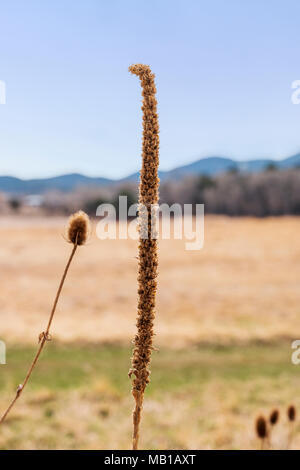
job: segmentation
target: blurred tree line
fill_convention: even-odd
[[[234,169],[214,177],[205,175],[190,177],[178,181],[172,180],[162,182],[160,188],[160,203],[166,203],[170,205],[174,203],[187,204],[205,203],[205,213],[222,214],[233,216],[254,216],[259,217],[283,215],[300,215],[300,169],[279,170],[270,166],[264,172],[256,173],[250,173],[238,172]],[[126,195],[128,199],[128,207],[137,202],[138,194],[138,184],[131,183],[125,186],[114,186],[102,188],[79,188],[71,193],[62,193],[54,192],[46,194],[44,198],[43,208],[46,212],[55,214],[60,213],[67,214],[75,210],[84,209],[90,216],[95,216],[97,207],[103,203],[112,203],[118,212],[118,195]]]
[[[174,202],[187,203],[205,203],[205,213],[222,214],[233,216],[252,216],[261,217],[291,214],[300,215],[300,169],[284,170],[268,167],[265,172],[247,174],[233,171],[213,177],[203,175],[176,183],[171,182],[161,185],[161,200],[170,204]]]

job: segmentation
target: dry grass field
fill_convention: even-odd
[[[300,311],[300,245],[299,241],[300,219],[294,218],[251,219],[246,218],[205,217],[205,247],[200,251],[186,251],[182,240],[163,240],[160,244],[160,254],[158,305],[156,328],[158,345],[186,346],[193,344],[210,343],[215,344],[236,342],[265,341],[296,337]],[[95,237],[95,229],[88,245],[81,248],[76,256],[60,302],[54,325],[54,337],[65,342],[83,341],[109,343],[122,342],[126,345],[135,333],[137,256],[137,242],[133,240],[100,240]],[[1,309],[1,336],[9,342],[24,342],[32,344],[46,321],[59,278],[70,250],[63,238],[65,219],[32,220],[2,219],[0,223]]]
[[[274,434],[275,447],[285,447],[287,429],[283,411],[290,402],[300,405],[297,394],[300,384],[300,370],[291,364],[291,340],[300,338],[300,245],[298,239],[300,219],[291,217],[263,219],[214,217],[208,215],[205,220],[205,243],[202,251],[184,251],[184,241],[174,240],[160,242],[160,271],[156,328],[156,344],[160,350],[153,357],[151,383],[146,392],[141,447],[157,449],[210,448],[229,449],[258,447],[252,428],[257,412],[267,412],[274,406],[279,406],[282,412],[282,424]],[[97,240],[94,231],[87,246],[79,248],[66,283],[53,325],[53,342],[48,345],[26,391],[0,431],[0,448],[130,448],[132,399],[127,374],[130,364],[131,339],[135,334],[137,254],[137,242],[132,240]],[[1,411],[5,408],[33,355],[38,335],[44,329],[60,275],[71,248],[63,239],[65,219],[39,219],[5,218],[0,221],[0,257],[1,279],[0,314],[0,339],[7,343],[7,365],[0,366]],[[300,447],[300,436],[296,435],[293,447]]]

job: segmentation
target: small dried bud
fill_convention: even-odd
[[[267,430],[267,424],[265,419],[263,416],[259,416],[256,421],[256,432],[259,438],[262,439],[266,438],[268,433]]]
[[[279,416],[279,411],[278,409],[274,409],[271,413],[269,419],[270,423],[272,426],[276,424],[278,422]]]
[[[290,405],[287,410],[287,413],[289,421],[294,421],[296,417],[296,410],[295,406],[291,405]]]
[[[75,244],[79,245],[83,245],[86,241],[90,231],[90,224],[88,215],[82,211],[80,211],[70,216],[68,225],[67,230],[67,238],[69,242]]]

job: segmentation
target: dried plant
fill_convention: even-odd
[[[295,421],[296,417],[296,409],[294,405],[290,405],[287,410],[288,420],[291,422]]]
[[[289,429],[287,445],[287,450],[291,446],[294,435],[294,425],[296,418],[296,409],[294,405],[290,405],[287,409],[287,415],[289,423],[290,429]]]
[[[143,101],[142,107],[143,115],[142,167],[140,175],[139,198],[139,239],[138,300],[137,325],[137,333],[134,339],[134,347],[132,359],[132,367],[129,373],[130,378],[134,373],[132,392],[135,402],[135,408],[133,414],[133,440],[132,445],[135,451],[138,447],[140,421],[145,389],[149,381],[150,372],[149,367],[153,345],[153,327],[155,315],[155,304],[157,285],[157,274],[158,262],[156,233],[152,228],[156,225],[155,214],[159,196],[159,181],[158,176],[159,154],[159,131],[156,96],[156,89],[154,79],[154,75],[151,71],[149,66],[140,64],[129,66],[129,71],[139,77],[141,82]]]
[[[270,414],[269,421],[271,425],[272,426],[273,426],[278,422],[279,418],[279,411],[278,409],[274,409]]]
[[[30,367],[22,384],[19,385],[14,398],[7,409],[2,416],[0,420],[0,424],[2,424],[7,416],[22,393],[29,380],[46,342],[51,340],[50,330],[53,319],[61,292],[71,263],[76,251],[77,247],[84,244],[87,238],[89,231],[89,218],[84,212],[80,211],[70,217],[67,229],[67,240],[74,245],[65,268],[57,291],[46,329],[46,330],[40,333],[38,341],[39,345],[37,352]]]
[[[272,434],[274,426],[278,423],[279,418],[280,414],[278,409],[276,408],[272,410],[269,416],[269,424],[270,424],[268,436],[268,444],[271,449],[273,448],[272,443]]]
[[[266,419],[262,416],[259,416],[256,420],[255,426],[257,435],[258,437],[261,441],[261,450],[265,449],[264,448],[264,444],[266,440],[268,437],[268,431]]]

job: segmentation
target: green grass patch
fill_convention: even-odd
[[[291,364],[291,351],[289,342],[272,345],[257,345],[220,347],[206,346],[181,350],[164,349],[153,353],[151,383],[148,389],[148,393],[165,390],[174,390],[184,387],[189,387],[217,379],[228,381],[246,381],[256,379],[260,377],[272,379],[283,376],[288,377],[298,374],[298,368]],[[49,344],[43,352],[39,362],[31,378],[30,385],[33,389],[45,388],[56,391],[60,390],[84,388],[98,380],[105,379],[109,381],[116,390],[122,393],[130,389],[130,381],[127,374],[130,366],[131,349],[117,346],[89,346],[61,345]],[[2,390],[22,382],[25,373],[35,353],[34,347],[8,347],[7,358],[7,365],[1,365],[0,386]]]

